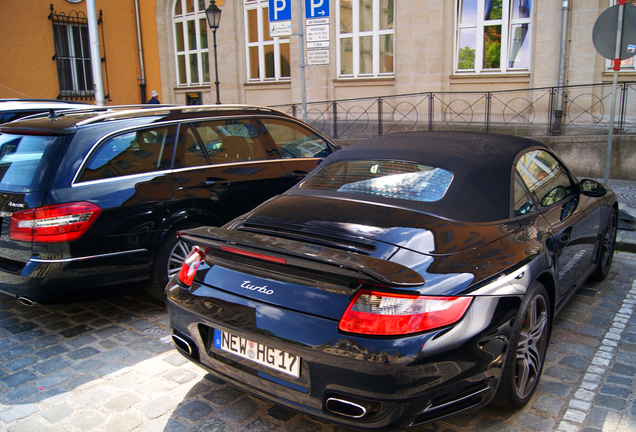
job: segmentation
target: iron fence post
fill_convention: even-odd
[[[337,139],[338,137],[337,117],[337,101],[334,101],[332,106],[333,120],[333,139]]]
[[[429,131],[433,131],[434,112],[433,111],[434,107],[433,94],[431,91],[428,95],[429,101],[428,114],[428,129]]]
[[[491,102],[492,94],[489,92],[487,92],[486,97],[486,111],[485,116],[486,114],[485,123],[486,133],[490,132],[489,131],[490,119],[490,114]]]
[[[621,102],[619,112],[619,133],[624,133],[624,127],[626,104],[627,99],[628,83],[621,83]]]
[[[552,136],[554,134],[552,129],[553,123],[553,119],[555,111],[554,103],[555,101],[555,91],[556,91],[554,87],[550,88],[549,98],[548,111],[548,127],[547,134],[548,136]]]
[[[382,136],[383,134],[383,118],[382,120],[383,114],[383,101],[381,97],[379,97],[378,100],[378,136]]]

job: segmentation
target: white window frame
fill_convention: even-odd
[[[533,0],[533,5],[528,18],[519,18],[513,19],[511,10],[514,0],[502,0],[502,18],[495,20],[485,20],[484,15],[486,0],[477,0],[477,13],[476,22],[461,22],[461,15],[463,0],[457,0],[455,3],[455,18],[456,22],[455,43],[454,62],[453,66],[456,73],[462,74],[469,73],[477,74],[484,73],[496,73],[527,72],[530,70],[532,61],[532,41],[531,39],[534,27],[532,21],[537,0]],[[509,55],[510,39],[513,26],[522,24],[526,24],[530,27],[529,34],[530,39],[528,47],[529,57],[527,67],[509,67],[510,60]],[[483,45],[485,26],[494,26],[500,24],[502,31],[501,42],[500,68],[483,68],[484,58],[484,43]],[[459,69],[460,31],[467,28],[476,28],[475,69]]]
[[[178,87],[184,87],[199,86],[209,84],[211,80],[203,81],[204,75],[204,54],[207,54],[207,69],[209,72],[209,47],[202,48],[200,39],[201,31],[200,23],[202,19],[207,24],[205,9],[199,9],[199,0],[175,0],[172,5],[172,25],[174,41],[175,63],[176,83]],[[187,31],[189,21],[194,21],[196,36],[196,49],[189,49],[189,43]],[[196,55],[197,59],[197,73],[200,80],[196,82],[192,81],[192,66],[189,60],[191,55]],[[185,83],[180,83],[179,56],[185,56],[186,76]],[[177,45],[177,24],[182,23],[182,29],[183,51],[179,51]],[[181,2],[183,15],[174,15],[175,7],[178,2]],[[192,2],[194,11],[193,13],[187,13],[186,2]],[[205,29],[207,38],[207,26]]]
[[[373,27],[371,31],[360,31],[359,27],[360,13],[360,4],[359,0],[352,0],[352,33],[340,33],[340,0],[338,0],[336,7],[336,21],[338,30],[337,45],[336,49],[337,55],[337,64],[338,78],[376,78],[391,77],[395,76],[395,6],[397,0],[393,3],[394,11],[394,19],[393,28],[389,29],[380,30],[380,0],[373,0],[372,23]],[[380,73],[380,38],[385,35],[393,35],[393,72],[385,73]],[[373,45],[372,60],[372,73],[360,73],[360,38],[369,36],[372,36]],[[353,41],[353,51],[352,55],[353,67],[353,74],[341,74],[341,43],[343,39],[350,39],[351,37]]]
[[[264,31],[269,33],[269,20],[264,20],[264,10],[268,10],[268,0],[244,0],[244,22],[246,50],[245,54],[246,58],[246,73],[247,81],[251,83],[260,82],[270,82],[291,81],[291,74],[287,77],[281,76],[281,52],[280,47],[284,44],[290,44],[290,37],[272,37],[271,40],[263,40]],[[257,42],[249,42],[249,17],[248,11],[256,9],[257,25]],[[273,46],[274,72],[274,77],[266,77],[266,72],[265,47]],[[257,47],[258,51],[258,78],[251,78],[251,65],[250,48]],[[291,45],[289,51],[291,57]]]

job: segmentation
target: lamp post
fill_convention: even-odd
[[[221,15],[221,11],[215,3],[215,0],[210,0],[210,4],[206,10],[206,14],[209,25],[213,32],[214,64],[215,62],[215,75],[216,97],[216,104],[221,104],[220,99],[218,72],[217,49],[216,35],[216,31],[219,27]]]

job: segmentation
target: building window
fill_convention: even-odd
[[[394,0],[338,0],[339,5],[337,9],[339,26],[338,43],[338,69],[340,78],[355,78],[393,76],[394,72]]]
[[[291,75],[290,68],[290,39],[286,37],[271,37],[269,31],[269,17],[268,0],[244,0],[246,53],[247,76],[249,82],[284,81],[290,80]]]
[[[460,72],[500,72],[527,71],[530,66],[530,60],[532,0],[459,0],[457,11],[457,27],[456,70]]]
[[[206,20],[205,9],[206,9],[205,0],[176,0],[173,9],[173,22],[176,58],[177,85],[182,86],[195,86],[210,83],[210,76],[208,42],[207,33],[208,24]]]
[[[72,11],[69,15],[55,13],[52,11],[49,17],[52,21],[55,51],[55,57],[59,87],[59,98],[94,98],[94,93],[89,38],[88,34],[87,19],[83,12]]]

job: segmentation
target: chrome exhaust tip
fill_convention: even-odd
[[[192,356],[193,352],[193,351],[192,347],[188,341],[181,337],[177,335],[173,334],[172,337],[174,343],[177,348],[182,351],[189,356]]]
[[[28,298],[23,296],[18,296],[17,299],[20,303],[24,305],[29,307],[33,307],[35,304],[35,302]]]
[[[329,412],[350,418],[358,419],[364,417],[368,412],[366,407],[357,403],[338,398],[330,397],[326,402],[326,408]]]

